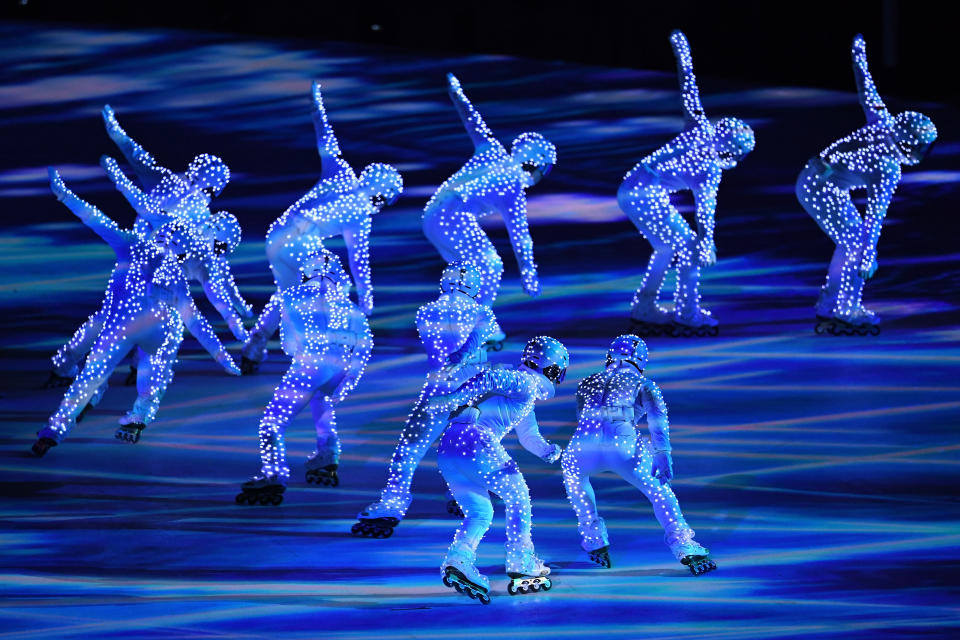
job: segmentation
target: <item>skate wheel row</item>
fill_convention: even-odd
[[[361,520],[352,526],[351,530],[351,534],[358,537],[381,538],[390,538],[393,534],[394,528],[400,521],[395,518],[379,518],[368,520]]]
[[[850,336],[854,335],[863,336],[869,335],[876,336],[880,333],[880,325],[851,325],[830,321],[828,322],[821,322],[815,325],[814,332],[819,335],[828,334],[834,336]]]
[[[122,425],[115,433],[114,437],[122,442],[133,444],[139,442],[141,434],[146,425],[139,423],[133,423],[126,425]]]
[[[490,604],[491,599],[488,593],[480,587],[468,581],[459,571],[449,566],[442,578],[443,584],[448,587],[454,588],[457,592],[465,595],[472,599],[478,600],[484,605]]]
[[[589,559],[599,566],[606,568],[611,568],[612,564],[607,547],[603,547],[594,551],[589,552]]]
[[[529,577],[527,578],[514,578],[507,586],[508,593],[512,596],[520,594],[533,593],[541,590],[548,591],[552,588],[552,583],[549,578],[541,577]]]
[[[262,493],[242,492],[235,497],[235,503],[242,505],[268,505],[277,506],[281,504],[284,496],[280,493]]]
[[[657,337],[661,336],[672,337],[713,337],[718,335],[719,331],[718,326],[703,326],[695,327],[678,324],[658,324],[633,321],[631,326],[630,331],[642,337]]]
[[[717,569],[717,564],[708,556],[699,556],[689,557],[682,559],[682,563],[686,565],[690,571],[692,575],[696,576],[704,574]]]
[[[339,486],[339,480],[335,465],[331,465],[330,467],[308,471],[306,474],[306,481],[311,484],[316,484],[322,486],[328,486],[335,487]]]

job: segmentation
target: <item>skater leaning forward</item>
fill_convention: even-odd
[[[549,399],[555,394],[556,386],[563,380],[569,359],[566,348],[556,339],[540,336],[529,341],[522,352],[520,365],[515,368],[484,371],[465,383],[454,393],[431,398],[426,405],[432,413],[458,406],[441,437],[438,454],[439,469],[465,515],[441,567],[444,583],[485,603],[489,602],[489,580],[475,567],[475,553],[480,541],[491,525],[493,509],[489,494],[494,493],[504,502],[506,515],[506,571],[511,580],[507,588],[511,594],[550,589],[549,568],[535,555],[531,535],[531,505],[527,485],[516,463],[501,444],[503,437],[514,427],[523,447],[550,464],[559,460],[561,448],[544,440],[540,433],[534,412],[535,401]]]

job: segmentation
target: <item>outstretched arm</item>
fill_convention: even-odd
[[[476,148],[495,140],[493,133],[489,129],[478,111],[474,107],[463,91],[459,81],[453,74],[447,73],[448,93],[468,133]]]
[[[66,187],[58,172],[52,167],[48,167],[48,172],[52,193],[62,202],[87,226],[98,235],[116,252],[127,249],[133,241],[133,233],[120,229],[118,225],[95,206],[83,200]]]
[[[168,171],[157,164],[153,156],[140,145],[127,135],[118,122],[114,112],[109,105],[105,105],[102,111],[103,120],[109,137],[116,144],[132,167],[144,186],[149,190],[156,186]]]
[[[486,370],[476,375],[465,382],[455,391],[449,394],[434,396],[427,401],[427,410],[433,414],[443,410],[451,410],[475,401],[488,394],[493,393],[504,394],[518,387],[523,381],[521,374],[514,370],[496,369],[498,370]]]
[[[151,199],[128,178],[119,167],[116,160],[104,154],[99,162],[117,189],[131,205],[138,215],[148,221],[154,230],[172,219],[162,212]]]
[[[340,171],[340,165],[337,161],[341,153],[337,139],[328,121],[322,98],[321,85],[317,80],[312,83],[312,117],[316,135],[317,147],[321,162],[321,180],[332,178]]]
[[[371,223],[369,217],[364,216],[357,225],[344,228],[343,236],[347,251],[351,273],[357,288],[358,302],[360,309],[368,316],[373,310],[373,296],[371,278],[369,248],[369,239]]]
[[[538,278],[537,266],[534,260],[533,243],[528,226],[525,191],[518,189],[516,196],[508,205],[504,213],[507,231],[518,265],[524,290],[529,296],[536,296],[540,294],[541,290]]]
[[[853,62],[853,68],[860,102],[865,114],[868,124],[880,122],[889,127],[893,127],[893,119],[878,92],[868,68],[865,42],[861,34],[857,34],[854,38],[851,51]]]
[[[687,126],[700,126],[709,124],[703,109],[695,76],[693,70],[692,58],[688,41],[685,35],[680,30],[675,30],[671,33],[670,40],[677,63],[678,75],[682,93],[682,105]]]
[[[216,335],[213,329],[207,320],[197,309],[184,281],[182,285],[182,291],[177,295],[176,302],[181,318],[188,330],[223,368],[228,374],[240,376],[241,372]]]

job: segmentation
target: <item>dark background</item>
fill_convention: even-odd
[[[675,64],[666,39],[671,28],[682,28],[691,40],[697,72],[701,77],[744,80],[768,86],[800,85],[851,90],[854,84],[849,64],[849,42],[856,32],[865,34],[872,71],[883,95],[957,102],[955,29],[952,3],[888,0],[841,2],[714,1],[670,0],[658,2],[493,1],[481,2],[282,2],[242,0],[135,2],[66,2],[62,0],[5,0],[0,18],[133,28],[170,27],[312,39],[353,41],[443,53],[494,53],[604,65],[663,70]]]

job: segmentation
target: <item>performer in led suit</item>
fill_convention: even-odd
[[[546,441],[540,434],[534,411],[535,402],[553,397],[558,384],[563,380],[569,360],[565,347],[553,338],[541,336],[531,339],[526,345],[517,368],[487,370],[473,377],[452,394],[436,396],[427,401],[427,410],[433,412],[458,406],[441,437],[438,453],[439,468],[465,515],[441,567],[444,584],[488,604],[489,580],[475,568],[475,553],[480,541],[491,525],[493,510],[489,492],[499,496],[504,503],[506,515],[506,571],[511,579],[507,591],[512,595],[551,588],[550,569],[535,555],[531,535],[531,505],[527,485],[517,465],[500,442],[510,430],[515,428],[522,447],[551,464],[559,459],[562,448]]]
[[[441,277],[439,298],[420,307],[416,315],[416,324],[421,341],[427,353],[429,370],[417,401],[408,417],[390,463],[387,482],[378,501],[371,504],[358,515],[359,522],[351,529],[353,534],[368,537],[390,537],[395,527],[404,517],[412,499],[411,486],[415,470],[430,447],[439,437],[446,425],[446,415],[426,412],[426,402],[435,395],[449,393],[487,367],[484,345],[498,330],[493,311],[475,300],[480,289],[481,275],[475,264],[455,262],[445,268]]]
[[[314,124],[321,163],[321,173],[318,182],[303,196],[286,210],[268,229],[266,244],[267,257],[279,292],[300,283],[299,266],[307,255],[323,249],[323,240],[341,234],[346,245],[351,273],[356,284],[359,307],[368,316],[374,308],[369,261],[369,240],[372,216],[384,206],[395,202],[403,188],[401,176],[392,166],[380,163],[369,164],[358,176],[342,156],[336,137],[327,119],[318,82],[314,82],[312,87]],[[277,328],[275,324],[259,322],[244,348],[242,365],[245,373],[253,373],[266,356],[266,344]]]
[[[864,39],[858,34],[852,44],[853,67],[860,101],[867,119],[866,125],[832,144],[806,163],[796,182],[796,194],[802,206],[836,245],[826,280],[815,307],[818,322],[815,332],[842,335],[879,333],[879,317],[862,305],[862,294],[865,281],[873,276],[877,268],[877,246],[884,216],[901,178],[901,165],[915,166],[922,160],[937,136],[937,129],[928,117],[918,112],[906,111],[894,116],[886,109],[868,69]],[[866,190],[866,210],[862,218],[851,198],[851,191]]]
[[[524,290],[528,295],[537,296],[541,292],[526,215],[526,190],[548,174],[556,162],[555,146],[538,133],[523,133],[514,140],[509,154],[495,137],[464,93],[457,78],[448,73],[448,92],[475,147],[474,154],[465,165],[443,183],[427,204],[423,216],[424,233],[447,262],[461,261],[475,264],[481,272],[481,284],[477,302],[491,308],[497,295],[503,270],[503,262],[478,222],[478,218],[498,212],[504,217],[508,234],[519,266]],[[505,337],[500,331],[495,341],[501,342]]]
[[[348,298],[349,280],[336,255],[325,249],[305,257],[302,268],[303,283],[286,289],[274,295],[261,316],[261,321],[279,319],[283,349],[293,360],[266,408],[259,429],[262,470],[243,486],[235,501],[240,504],[281,504],[290,471],[286,464],[284,437],[286,427],[308,403],[311,407],[317,435],[317,449],[306,465],[308,482],[336,486],[338,481],[337,471],[341,448],[336,426],[334,409],[356,385],[370,356],[373,342],[366,317]]]
[[[688,42],[683,33],[674,30],[670,38],[678,66],[685,123],[684,130],[667,144],[645,158],[627,173],[617,193],[619,206],[654,248],[643,280],[633,299],[631,317],[640,332],[656,335],[675,332],[690,335],[716,335],[718,322],[700,306],[699,282],[701,268],[713,265],[716,260],[714,237],[716,198],[723,170],[732,169],[755,145],[753,130],[743,121],[736,118],[722,118],[713,125],[706,117],[701,104]],[[695,233],[671,202],[671,194],[685,190],[692,192],[698,229]],[[674,296],[675,307],[673,314],[656,303],[667,271],[674,263],[677,270],[677,288]]]
[[[606,471],[613,471],[640,490],[651,502],[656,518],[665,531],[664,539],[672,552],[695,576],[717,568],[708,551],[694,540],[694,533],[685,520],[670,484],[673,476],[667,409],[658,385],[643,375],[647,360],[647,348],[642,339],[634,335],[622,335],[612,342],[607,353],[605,369],[583,380],[577,389],[578,426],[563,455],[561,463],[567,495],[577,515],[582,547],[598,565],[610,568],[609,541],[604,520],[599,515],[590,476]],[[645,416],[650,438],[638,434],[638,424]]]
[[[39,456],[62,441],[75,423],[76,417],[103,385],[121,359],[132,349],[136,349],[140,364],[137,380],[138,396],[132,411],[122,419],[116,438],[130,442],[138,442],[142,429],[154,419],[160,400],[172,378],[172,367],[181,341],[183,323],[229,374],[239,375],[240,371],[221,344],[207,321],[195,307],[179,263],[180,258],[189,253],[193,241],[189,225],[176,221],[163,226],[148,239],[132,230],[123,230],[97,208],[79,198],[65,186],[56,171],[50,168],[52,192],[80,219],[110,245],[117,255],[118,264],[127,266],[116,271],[111,282],[103,328],[99,331],[82,370],[66,392],[58,410],[40,432],[32,450]]]

